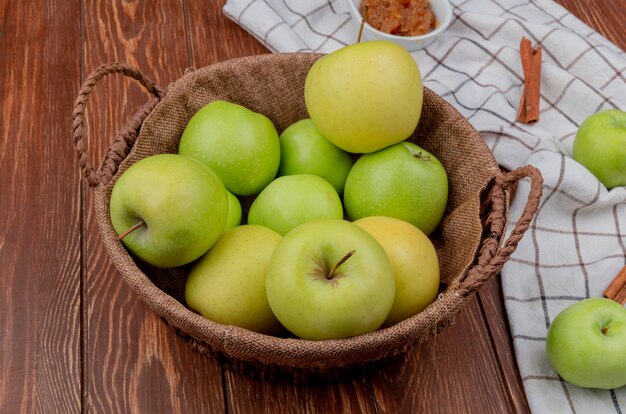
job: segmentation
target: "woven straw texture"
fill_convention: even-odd
[[[230,60],[188,73],[170,85],[165,94],[141,75],[122,64],[110,65],[98,71],[81,89],[74,115],[74,135],[84,175],[94,188],[96,217],[104,244],[126,283],[158,314],[202,352],[222,357],[233,365],[251,364],[266,372],[286,371],[329,372],[335,369],[365,364],[399,354],[446,328],[471,294],[501,269],[521,237],[534,213],[540,194],[531,192],[526,213],[504,246],[500,239],[505,230],[509,188],[519,179],[530,176],[535,184],[541,180],[530,167],[504,176],[480,136],[456,110],[429,89],[425,90],[423,111],[418,127],[409,140],[436,155],[448,172],[450,193],[445,216],[439,227],[431,236],[440,258],[442,286],[438,299],[421,313],[391,327],[349,339],[314,341],[266,336],[233,326],[225,326],[206,319],[188,310],[183,302],[187,267],[166,270],[153,268],[130,255],[118,240],[109,219],[109,204],[111,191],[117,179],[132,164],[145,157],[159,153],[176,153],[180,137],[186,124],[195,112],[210,101],[222,99],[240,104],[270,117],[279,133],[293,122],[307,117],[303,94],[304,82],[310,66],[322,55],[294,53],[263,55]],[[157,97],[142,108],[119,133],[98,171],[94,172],[84,157],[83,127],[86,98],[96,81],[107,74],[117,72],[136,78]],[[244,214],[252,201],[252,197],[242,200]]]

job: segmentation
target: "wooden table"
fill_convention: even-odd
[[[403,371],[394,366],[339,384],[303,387],[273,384],[243,377],[222,368],[216,361],[198,354],[130,292],[107,257],[96,227],[90,191],[80,177],[70,131],[72,105],[82,79],[101,63],[125,60],[149,74],[161,85],[166,85],[192,66],[200,67],[229,58],[266,52],[263,46],[222,14],[220,0],[145,1],[1,0],[0,5],[0,325],[0,413],[46,412],[159,413],[179,412],[234,413],[330,413],[341,412],[366,413],[496,413],[529,412],[514,358],[497,279],[491,282],[469,303],[452,328],[412,352]],[[116,131],[146,98],[136,85],[119,77],[102,82],[91,99],[91,158],[98,161]],[[624,50],[626,46],[626,0],[557,0]]]

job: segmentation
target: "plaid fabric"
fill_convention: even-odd
[[[425,85],[453,104],[479,131],[502,166],[511,169],[528,163],[540,168],[544,177],[544,194],[538,214],[515,253],[502,271],[503,292],[518,364],[532,411],[538,413],[626,413],[626,387],[608,391],[582,389],[564,382],[548,364],[545,354],[545,337],[551,322],[562,309],[584,298],[600,296],[610,281],[626,263],[626,186],[608,191],[583,167],[571,159],[571,148],[578,127],[587,116],[603,109],[614,108],[626,110],[626,54],[551,0],[452,0],[454,21],[441,37],[425,49],[412,53],[419,65]],[[228,0],[223,11],[274,52],[312,51],[329,52],[355,41],[359,23],[351,19],[344,0]],[[541,109],[541,121],[531,126],[515,123],[523,83],[523,76],[518,49],[522,35],[543,46]],[[521,182],[511,209],[511,223],[519,217],[529,183]]]

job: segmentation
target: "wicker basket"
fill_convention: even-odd
[[[542,187],[541,174],[529,165],[503,175],[480,136],[455,109],[430,90],[425,89],[422,115],[417,130],[409,139],[437,156],[447,170],[450,184],[449,199],[444,218],[437,230],[431,235],[440,259],[442,286],[437,300],[420,313],[396,325],[367,334],[346,339],[315,341],[267,336],[233,326],[226,326],[206,319],[185,308],[184,293],[187,267],[166,270],[153,268],[132,256],[118,240],[109,218],[109,204],[112,187],[121,174],[132,164],[145,157],[159,153],[176,153],[180,136],[187,122],[198,109],[212,100],[223,99],[240,104],[270,117],[279,133],[292,123],[307,116],[303,95],[304,80],[310,67],[321,55],[296,53],[262,55],[231,60],[190,72],[171,84],[164,92],[137,70],[123,63],[103,65],[89,77],[80,90],[73,115],[73,133],[83,175],[94,191],[96,217],[101,236],[112,260],[126,282],[149,306],[197,349],[227,362],[230,367],[267,378],[287,378],[292,381],[339,378],[356,369],[393,358],[449,326],[470,296],[501,269],[523,235],[537,209]],[[120,73],[138,80],[155,97],[132,116],[116,137],[97,170],[89,164],[86,147],[85,108],[88,97],[97,81],[111,73]],[[507,221],[510,192],[517,181],[526,177],[530,178],[531,190],[524,212],[506,241],[502,240]],[[244,216],[253,198],[243,199]]]

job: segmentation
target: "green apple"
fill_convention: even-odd
[[[312,174],[324,178],[334,187],[338,194],[342,194],[346,178],[354,162],[350,155],[333,144],[323,136],[310,119],[303,119],[289,126],[279,137],[281,149],[281,158],[278,175]]]
[[[423,90],[420,71],[413,57],[401,46],[389,41],[370,41],[350,45],[342,48],[319,59],[311,68],[306,77],[304,91],[306,107],[311,118],[323,135],[341,149],[354,153],[367,153],[375,151],[404,140],[412,134],[418,123],[421,113],[423,98]]]
[[[200,109],[189,121],[182,135],[179,145],[179,153],[199,159],[212,169],[220,178],[227,190],[237,195],[250,195],[259,193],[275,176],[278,170],[280,159],[280,145],[275,127],[269,119],[263,115],[252,111],[240,105],[221,100],[210,103]]]
[[[279,177],[270,183],[256,198],[249,209],[248,218],[248,223],[262,225],[284,235],[295,227],[309,221],[324,219],[343,219],[343,209],[341,200],[332,185],[320,177],[313,175],[303,174]]]
[[[274,335],[280,333],[283,329],[269,307],[266,292],[266,271],[275,248],[281,239],[280,235],[265,227],[253,225],[242,225],[224,232],[214,246],[194,264],[190,271],[185,287],[185,299],[188,307],[210,320],[227,325],[233,325],[261,333]]]
[[[606,298],[588,298],[571,305],[558,314],[550,326],[547,337],[546,348],[548,360],[561,377],[568,382],[577,386],[588,388],[611,389],[618,388],[626,385],[626,308],[618,303]]]
[[[267,294],[270,307],[279,320],[287,329],[300,338],[316,340],[351,337],[376,330],[385,320],[393,303],[395,292],[395,282],[392,269],[385,252],[378,242],[364,230],[352,223],[342,220],[332,219],[308,222],[297,227],[285,235],[274,251],[267,272]]]
[[[113,227],[119,235],[123,235],[122,242],[127,248],[142,260],[157,267],[167,268],[180,266],[197,259],[213,245],[223,232],[226,221],[228,206],[226,191],[218,177],[207,167],[195,159],[175,154],[159,154],[142,159],[127,169],[114,185],[110,200],[110,216]],[[134,231],[124,235],[131,227]]]
[[[379,216],[370,216],[358,220],[353,223],[365,230],[379,242],[385,251],[390,261],[395,278],[396,286],[396,292],[394,302],[384,324],[386,326],[390,326],[419,313],[434,301],[439,291],[440,275],[437,253],[431,241],[423,232],[413,225],[405,221],[389,217]]]
[[[385,216],[394,217],[411,223],[428,235],[436,228],[444,215],[448,194],[448,181],[445,169],[435,156],[414,144],[405,141],[376,152],[360,156],[348,176],[344,190],[344,204],[349,217],[353,220],[368,216]]]
[[[240,202],[237,197],[230,192],[227,191],[228,205],[228,213],[225,228],[225,230],[233,228],[238,226],[241,224],[242,214],[242,208]]]
[[[573,158],[589,170],[609,189],[619,186],[626,186],[626,111],[611,109],[596,113],[588,117],[581,125],[575,137],[573,148]]]

